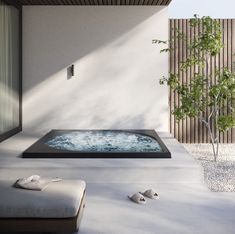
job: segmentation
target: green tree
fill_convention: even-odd
[[[187,72],[192,66],[196,66],[198,71],[208,68],[207,76],[201,72],[196,72],[192,75],[190,85],[184,83],[179,80],[179,74],[170,73],[168,77],[164,77],[160,80],[160,84],[167,84],[170,88],[172,90],[177,93],[180,99],[180,104],[174,107],[174,109],[172,113],[178,121],[190,116],[190,118],[197,117],[204,125],[208,130],[212,146],[214,158],[215,162],[217,160],[219,151],[219,133],[224,132],[234,127],[235,127],[235,75],[232,71],[225,67],[221,68],[217,68],[216,72],[212,73],[209,64],[210,58],[218,55],[224,46],[223,41],[223,33],[220,24],[215,20],[209,17],[205,17],[199,18],[196,14],[190,21],[190,26],[193,32],[195,28],[200,26],[202,29],[191,41],[187,41],[186,35],[181,31],[174,29],[174,37],[167,41],[157,40],[153,40],[153,43],[162,44],[167,46],[159,52],[169,52],[175,48],[173,47],[175,39],[180,39],[186,43],[191,55],[180,63],[180,71]],[[210,109],[209,113],[206,112]]]

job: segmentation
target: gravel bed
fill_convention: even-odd
[[[203,166],[204,170],[204,175],[205,181],[211,191],[218,192],[235,192],[235,144],[221,144],[219,150],[219,156],[217,162],[214,161],[212,150],[212,146],[209,144],[182,144],[188,152]]]

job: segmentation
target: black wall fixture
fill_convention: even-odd
[[[67,68],[67,78],[68,80],[72,78],[75,74],[74,68],[74,64],[73,64]]]
[[[71,76],[74,76],[75,73],[74,68],[74,64],[72,64],[71,67]]]

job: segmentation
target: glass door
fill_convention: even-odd
[[[8,5],[4,3],[4,1],[0,0],[0,141],[1,141],[21,130],[21,90],[21,71],[20,46],[21,42],[20,35],[20,29],[21,25],[20,20],[20,10],[13,6]]]

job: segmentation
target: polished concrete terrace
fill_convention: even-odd
[[[184,234],[188,233],[219,234],[223,233],[230,234],[234,233],[235,223],[235,193],[214,193],[209,191],[203,181],[203,169],[185,150],[172,136],[167,133],[158,133],[172,154],[172,159],[22,159],[20,156],[23,151],[42,135],[31,135],[23,132],[0,144],[0,179],[6,179],[14,181],[19,177],[26,176],[33,174],[39,174],[43,176],[58,176],[64,179],[84,179],[87,183],[87,204],[80,231],[81,234],[117,234],[121,233],[126,234],[146,234],[150,233],[169,234],[175,233]],[[147,205],[138,205],[129,201],[126,195],[141,191],[149,188],[153,188],[157,190],[160,196],[159,201],[147,200]]]

